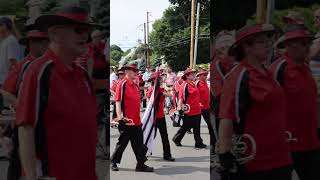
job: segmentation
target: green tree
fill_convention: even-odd
[[[124,53],[120,47],[116,45],[111,45],[110,50],[110,56],[111,56],[110,58],[116,62],[119,62],[120,61],[122,56],[124,56]]]
[[[190,13],[191,5],[191,1],[179,0],[169,0],[173,5],[166,9],[161,19],[156,20],[153,25],[153,30],[150,34],[150,46],[157,58],[163,56],[168,65],[172,67],[174,71],[182,70],[186,69],[189,65],[190,53],[190,23],[191,17]],[[210,31],[209,0],[201,0],[200,22],[198,48],[198,52],[197,63],[205,63],[209,61],[209,51],[210,43],[208,38]]]
[[[59,2],[60,1],[52,0],[45,0],[42,5],[41,7],[41,11],[43,14],[47,14],[54,13],[54,11],[55,11],[62,6],[61,5]]]
[[[105,30],[108,30],[110,25],[110,0],[100,0],[98,6],[96,6],[96,10],[94,16],[94,20],[99,23],[103,25],[105,28]]]

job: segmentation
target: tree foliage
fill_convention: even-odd
[[[118,62],[120,61],[122,56],[124,56],[124,53],[120,47],[116,45],[111,45],[110,50],[110,57],[113,61],[117,63]]]
[[[110,21],[110,0],[100,0],[98,6],[94,6],[96,7],[96,10],[93,19],[100,24],[101,24],[105,27],[104,30],[105,31],[109,31]]]
[[[24,0],[0,0],[0,15],[15,15],[17,17],[27,16],[27,9],[25,5],[26,1]]]
[[[212,36],[222,30],[227,29],[227,30],[238,29],[245,25],[248,19],[252,18],[256,12],[256,0],[235,1],[233,0],[212,0],[210,6],[211,6],[210,10],[211,18],[211,32],[210,30]],[[280,10],[290,9],[296,7],[294,6],[298,6],[301,8],[307,8],[316,3],[320,3],[320,0],[275,0],[275,9]],[[274,16],[279,16],[278,14]],[[281,15],[282,11],[280,11]]]
[[[152,61],[159,59],[160,57],[164,57],[164,60],[172,67],[174,71],[182,70],[186,69],[189,65],[190,53],[190,35],[191,27],[190,29],[191,17],[191,0],[169,0],[172,5],[164,11],[162,18],[155,21],[153,25],[153,30],[150,34],[150,45],[153,52]],[[201,0],[200,22],[199,35],[201,35],[198,44],[198,50],[197,63],[207,63],[209,60],[209,40],[207,37],[210,32],[209,18],[210,20],[209,11],[209,0]]]
[[[43,14],[47,14],[54,13],[57,9],[61,7],[61,5],[59,1],[53,0],[45,0],[41,6],[41,11]]]

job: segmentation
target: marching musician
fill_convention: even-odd
[[[117,87],[119,83],[125,76],[124,72],[120,70],[117,72],[118,77],[119,78],[112,83],[111,92],[114,98],[115,96]],[[114,104],[113,115],[113,119],[116,118],[117,114],[116,113],[116,107],[114,103],[112,104]]]
[[[268,180],[272,179],[291,180],[292,168],[291,169],[292,160],[289,151],[289,146],[285,132],[285,97],[282,89],[278,83],[274,80],[272,74],[268,71],[264,65],[271,52],[272,43],[270,35],[274,32],[273,26],[269,24],[256,24],[243,27],[236,33],[236,40],[230,48],[229,53],[234,56],[239,63],[227,76],[224,82],[220,104],[220,111],[219,115],[220,121],[218,136],[218,153],[221,166],[227,171],[234,168],[236,164],[236,158],[232,149],[233,145],[232,141],[233,135],[241,136],[248,133],[255,141],[248,145],[248,151],[244,153],[245,158],[252,151],[256,152],[254,159],[241,166],[238,167],[238,176],[234,179],[257,180]],[[252,148],[256,146],[256,151]]]
[[[30,64],[34,60],[39,57],[47,50],[48,44],[48,37],[47,32],[43,32],[36,30],[32,30],[27,33],[26,37],[19,40],[19,43],[26,46],[29,52],[25,59],[19,62],[13,66],[8,75],[2,87],[1,91],[3,94],[5,99],[8,98],[11,100],[11,104],[14,106],[16,105],[16,101],[18,94],[19,89],[22,82],[23,75]],[[5,135],[8,136],[13,140],[15,145],[13,149],[10,153],[10,157],[8,170],[7,175],[8,179],[19,179],[21,176],[21,166],[18,149],[18,144],[17,129],[13,126],[8,126],[6,130],[7,134]]]
[[[119,82],[117,86],[115,99],[116,103],[116,108],[117,118],[116,118],[119,123],[118,127],[120,134],[119,138],[111,159],[111,171],[119,171],[117,164],[121,162],[122,155],[130,140],[137,161],[136,170],[138,172],[153,172],[153,168],[144,164],[147,160],[146,154],[147,148],[143,143],[143,136],[142,125],[140,117],[140,93],[139,88],[137,83],[135,82],[138,70],[136,66],[129,65],[124,67],[125,71],[125,78]]]
[[[156,109],[156,126],[159,130],[162,142],[163,150],[163,159],[169,161],[175,161],[171,154],[170,145],[168,137],[167,128],[164,110],[164,101],[165,97],[171,97],[171,94],[167,92],[161,85],[158,91],[158,94],[155,95],[156,101],[154,101],[159,103],[155,105]],[[153,90],[156,82],[157,76],[159,76],[159,83],[163,85],[163,78],[158,75],[158,73],[153,73],[150,77],[148,81],[149,82],[151,82],[151,85],[148,90],[147,95],[148,101],[152,95]]]
[[[287,27],[285,34],[279,39],[277,46],[284,46],[287,52],[278,60],[272,64],[271,69],[276,79],[283,88],[285,93],[286,111],[286,123],[289,136],[290,148],[292,155],[294,166],[300,180],[316,180],[320,179],[320,176],[318,172],[320,161],[319,141],[317,135],[317,86],[310,70],[309,64],[305,63],[309,55],[309,52],[313,37],[312,35],[306,27],[302,25],[292,25]]]
[[[213,145],[214,135],[213,129],[212,125],[210,121],[210,95],[209,88],[207,82],[207,71],[203,70],[197,74],[197,76],[199,79],[195,82],[196,86],[198,89],[200,97],[200,100],[201,114],[207,124],[210,136],[210,145]]]
[[[21,161],[27,180],[35,180],[40,175],[54,177],[60,180],[79,179],[96,180],[96,154],[97,132],[96,115],[97,111],[95,96],[91,80],[87,72],[75,63],[78,57],[86,52],[86,43],[90,30],[97,25],[89,21],[87,11],[79,7],[64,7],[58,9],[54,14],[42,15],[36,19],[35,24],[40,29],[47,30],[50,41],[48,49],[42,56],[31,63],[24,75],[17,100],[16,121],[19,131],[19,145]]]
[[[172,139],[176,146],[182,146],[181,141],[183,138],[186,132],[191,128],[193,128],[194,133],[195,145],[196,148],[206,148],[206,145],[204,144],[202,139],[200,135],[200,131],[201,111],[199,93],[199,92],[194,82],[195,78],[195,71],[190,69],[186,69],[182,77],[184,80],[180,87],[179,93],[178,110],[180,115],[182,116],[183,114],[183,124],[177,132]]]

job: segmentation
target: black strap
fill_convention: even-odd
[[[185,95],[185,97],[183,101],[183,104],[186,104],[187,98],[189,94],[188,89],[188,84],[186,83],[184,91]]]
[[[238,94],[239,102],[238,100],[239,106],[239,110],[238,108],[239,116],[240,120],[239,123],[235,122],[234,125],[234,132],[237,134],[243,134],[245,126],[246,112],[247,114],[249,107],[250,109],[251,99],[249,83],[249,75],[248,71],[245,71],[240,81],[240,85]]]
[[[40,88],[40,92],[39,107],[38,121],[36,125],[35,132],[35,139],[36,151],[40,156],[42,167],[41,165],[43,175],[47,177],[49,173],[48,166],[48,156],[47,141],[45,125],[44,117],[44,113],[47,106],[49,94],[50,84],[50,78],[52,70],[54,64],[52,62],[46,66],[41,77],[40,78],[40,84],[38,88]]]
[[[284,81],[285,69],[287,64],[286,60],[285,62],[280,62],[282,63],[279,68],[277,72],[276,73],[276,79],[282,87],[284,85]]]
[[[221,63],[222,62],[218,62],[218,66],[223,76],[225,76],[226,73]]]

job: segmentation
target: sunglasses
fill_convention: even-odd
[[[92,29],[88,27],[74,26],[66,26],[60,25],[62,26],[56,26],[56,28],[65,28],[72,29],[74,33],[78,34],[82,34],[84,33],[89,34],[91,30]]]

